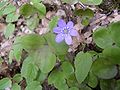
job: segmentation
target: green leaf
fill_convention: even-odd
[[[100,86],[101,90],[120,90],[120,80],[117,80],[111,79],[109,80],[100,80]]]
[[[84,86],[79,89],[81,90],[93,90],[91,88],[85,85]]]
[[[102,3],[102,0],[79,0],[83,3],[89,5],[98,5]]]
[[[52,71],[53,72],[49,75],[48,80],[49,85],[50,84],[54,84],[55,87],[59,89],[57,90],[68,90],[68,87],[66,83],[64,74],[60,71],[59,70],[56,70]]]
[[[120,47],[120,37],[119,33],[120,27],[120,22],[116,22],[116,23],[111,24],[110,29],[112,37],[113,41],[114,40],[116,45]]]
[[[75,74],[78,82],[81,83],[84,81],[88,74],[90,70],[92,63],[92,58],[90,54],[89,53],[85,53],[81,52],[80,53],[79,52],[75,58],[75,64],[74,62],[75,66],[75,71],[76,69]]]
[[[109,47],[105,49],[104,49],[103,53],[102,53],[105,58],[110,62],[114,64],[120,64],[120,48],[118,47]]]
[[[115,80],[100,80],[100,86],[101,90],[116,90],[114,89],[115,87]]]
[[[45,44],[45,41],[43,37],[39,35],[35,34],[30,34],[28,35],[22,36],[16,39],[16,43],[13,44],[20,44],[21,46],[22,47],[26,50],[37,50],[38,49]]]
[[[95,88],[97,86],[98,82],[97,78],[92,72],[92,70],[89,74],[88,79],[88,85],[93,88]]]
[[[0,2],[0,8],[1,8],[7,3],[4,1],[2,2]]]
[[[20,61],[22,53],[22,49],[23,49],[21,45],[19,44],[14,44],[12,48],[14,57],[17,61]],[[14,43],[16,43],[15,41]],[[17,40],[17,37],[16,38]]]
[[[0,10],[0,16],[3,16],[3,12],[4,11]]]
[[[55,35],[52,33],[47,33],[45,36],[45,37],[47,41],[49,46],[54,53],[59,56],[59,55],[63,56],[61,55],[66,55],[68,50],[68,46],[64,43],[66,42],[59,43],[59,44],[55,42]],[[63,50],[63,48],[64,48],[64,49]]]
[[[0,56],[0,61],[2,61],[3,60]]]
[[[9,38],[9,35],[10,37],[13,33],[15,29],[15,25],[10,23],[7,25],[5,32],[4,30],[4,32],[5,38]]]
[[[53,28],[57,26],[58,20],[59,19],[58,16],[54,16],[49,23],[49,28],[52,33]]]
[[[79,85],[76,79],[75,74],[73,74],[68,77],[70,78],[67,78],[67,83],[69,87],[78,87]]]
[[[37,51],[35,56],[37,57],[35,57],[36,59],[35,63],[37,64],[40,69],[42,73],[47,73],[51,71],[55,65],[56,63],[56,56],[53,54],[48,46],[46,46],[42,47],[38,52]]]
[[[38,14],[40,19],[44,17],[46,13],[46,8],[44,4],[40,3],[33,3],[33,5],[29,4],[27,4],[23,5],[20,9],[20,14],[21,14],[26,17],[28,17],[36,13]]]
[[[0,80],[0,89],[2,90],[8,87],[11,87],[12,81],[8,78],[4,78]]]
[[[120,90],[120,80],[117,80],[116,83],[115,89],[113,90]]]
[[[90,21],[90,19],[94,17],[94,13],[93,10],[92,10],[88,8],[84,9],[81,9],[75,10],[75,14],[81,17],[79,18],[82,18],[82,24],[84,25],[88,25]]]
[[[75,10],[75,14],[79,16],[84,17],[84,16],[90,18],[94,17],[94,13],[93,10],[92,10],[88,8],[84,9],[81,9]]]
[[[70,75],[74,73],[74,69],[71,63],[67,61],[66,61],[62,63],[61,67],[63,71],[64,75],[65,73],[66,78],[69,78]]]
[[[0,2],[0,16],[3,16],[3,8],[4,10],[3,6],[7,3],[3,1],[4,2]]]
[[[21,87],[16,83],[14,84],[13,85],[11,90],[21,90]]]
[[[38,3],[42,1],[43,0],[30,0],[33,4],[36,3]]]
[[[16,60],[19,61],[21,60],[21,56],[23,48],[18,42],[19,40],[18,41],[19,37],[16,37],[16,41],[15,39],[13,46],[12,45],[12,49],[9,54],[9,62],[11,63],[14,58]]]
[[[78,90],[80,89],[76,87],[72,87],[68,90]]]
[[[81,23],[86,26],[88,25],[90,20],[89,19],[88,17],[84,17],[83,16],[82,21]]]
[[[38,71],[38,74],[36,80],[40,82],[41,83],[43,83],[46,78],[47,78],[48,74],[49,73],[43,73],[40,71]]]
[[[65,83],[65,79],[63,78],[65,78],[64,74],[60,71],[59,70],[56,70],[52,71],[53,72],[49,75],[48,79],[48,82],[49,84],[53,84],[58,82],[62,83]],[[60,82],[60,81],[61,81],[62,82]]]
[[[39,19],[37,15],[34,15],[34,16],[28,19],[27,20],[27,25],[30,30],[34,30],[36,27],[37,29],[37,27],[39,23]]]
[[[32,5],[36,8],[36,9],[39,15],[39,17],[40,19],[44,17],[46,13],[46,8],[44,4],[40,3],[36,3]]]
[[[20,15],[19,15],[15,13],[11,13],[9,14],[8,14],[6,18],[6,22],[13,22],[17,21]]]
[[[33,79],[36,74],[35,73],[36,71],[35,66],[39,67],[42,73],[47,73],[51,71],[55,65],[56,63],[56,57],[50,50],[48,46],[43,46],[45,47],[41,47],[41,49],[36,50],[38,51],[32,52],[30,53],[27,59],[27,60],[24,61],[22,68],[22,73],[25,77],[27,73],[28,75],[28,72],[27,71],[31,71],[32,70],[28,70],[27,69],[31,69],[31,68],[35,70],[34,74],[33,75]],[[31,65],[31,63],[34,65],[34,66]],[[28,59],[29,61],[29,62],[28,64]],[[32,67],[28,67],[30,66],[31,66]],[[29,63],[30,63],[30,65],[29,65]],[[26,68],[26,71],[25,70]]]
[[[19,83],[22,79],[22,78],[21,74],[17,74],[13,77],[13,81],[17,83]]]
[[[93,63],[92,68],[93,73],[100,78],[105,79],[109,79],[114,78],[117,74],[117,67],[114,65],[113,65],[108,61],[102,58],[100,59],[98,59]]]
[[[15,11],[16,9],[16,7],[14,5],[10,4],[8,6],[7,5],[3,11],[3,15],[6,15],[10,13]]]
[[[27,57],[23,63],[22,67],[21,72],[22,77],[25,77],[27,79],[27,83],[28,83],[35,79],[37,75],[38,69],[36,65],[34,64],[33,59],[32,57]]]
[[[29,84],[27,86],[25,90],[42,90],[42,87],[39,82],[35,81],[34,81]]]
[[[9,53],[9,63],[12,63],[12,61],[14,57],[14,54],[12,49]]]
[[[74,4],[78,2],[80,0],[60,0],[63,1],[65,3],[67,3]]]
[[[21,7],[20,8],[20,14],[26,17],[28,17],[36,13],[37,12],[35,8],[36,7],[34,7],[30,4],[25,4]]]
[[[113,45],[113,41],[110,34],[107,29],[108,28],[101,28],[97,30],[96,30],[93,35],[93,39],[97,45],[98,47],[99,45],[99,47],[104,49]]]

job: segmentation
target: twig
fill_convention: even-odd
[[[86,8],[86,7],[83,3],[79,1],[78,3],[79,3],[82,8]]]

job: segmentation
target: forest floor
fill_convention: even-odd
[[[48,29],[48,23],[51,19],[54,15],[61,16],[65,19],[65,17],[71,17],[69,16],[73,13],[71,8],[90,8],[94,13],[94,17],[90,19],[90,20],[89,24],[85,26],[78,22],[82,21],[81,20],[81,18],[77,17],[71,19],[75,22],[75,26],[74,26],[79,33],[80,34],[79,37],[75,38],[73,38],[73,43],[75,43],[71,46],[69,48],[68,52],[80,52],[78,51],[82,49],[78,46],[80,46],[80,42],[84,42],[88,44],[87,45],[84,49],[89,50],[95,49],[94,46],[92,36],[92,34],[97,28],[102,27],[106,27],[110,24],[114,22],[120,21],[120,12],[119,10],[115,8],[111,10],[105,11],[108,9],[103,10],[102,5],[98,6],[90,6],[86,5],[82,6],[81,4],[71,5],[65,4],[65,3],[61,5],[62,4],[58,1],[60,0],[55,0],[55,2],[54,2],[51,0],[44,0],[44,5],[46,6],[47,10],[45,18],[44,18],[39,21],[39,24],[32,32],[26,24],[26,19],[22,16],[20,16],[18,20],[12,23],[16,24],[15,25],[15,30],[13,34],[6,39],[4,35],[4,32],[6,28],[7,24],[6,20],[6,16],[1,16],[0,19],[0,79],[4,78],[5,77],[13,77],[15,74],[20,72],[21,67],[22,63],[20,62],[16,62],[14,59],[11,64],[7,63],[9,62],[9,53],[12,47],[12,45],[16,37],[19,36],[32,33],[36,33],[41,35],[46,33]],[[19,13],[19,7],[20,7],[24,4],[29,2],[26,0],[10,0],[12,4],[16,6],[17,8],[16,12]],[[45,90],[54,90],[54,88],[47,85],[47,83],[46,83],[42,86],[44,86]],[[24,82],[25,81],[21,82],[21,84],[24,88]]]

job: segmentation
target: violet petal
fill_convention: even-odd
[[[78,32],[77,31],[73,29],[73,30],[70,31],[70,35],[73,36],[77,36],[78,34]]]
[[[67,24],[68,29],[69,28],[73,28],[74,25],[72,21],[69,21]]]
[[[60,35],[59,33],[56,37],[56,42],[59,43],[63,41],[64,39],[64,35],[60,33]]]
[[[70,35],[69,34],[65,36],[65,40],[66,44],[71,45],[72,43],[72,39]]]
[[[61,28],[59,27],[55,27],[53,30],[53,32],[58,34],[59,33],[61,32]]]
[[[66,26],[66,22],[62,19],[61,18],[58,22],[58,26],[63,28],[64,27]]]

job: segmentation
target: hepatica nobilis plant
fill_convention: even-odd
[[[120,59],[120,21],[109,25],[106,27],[99,28],[93,32],[90,30],[91,34],[92,42],[88,44],[84,38],[83,42],[77,43],[80,44],[76,47],[71,47],[71,53],[68,45],[74,45],[72,37],[78,37],[79,33],[74,27],[74,22],[70,21],[66,22],[62,17],[58,20],[59,16],[56,16],[52,17],[54,13],[47,13],[52,10],[48,8],[52,6],[54,12],[58,12],[59,8],[66,7],[64,11],[65,11],[67,17],[63,18],[70,18],[74,19],[74,17],[77,19],[81,18],[81,22],[75,22],[78,24],[83,24],[86,28],[86,22],[89,28],[90,21],[92,16],[94,16],[94,10],[93,12],[87,8],[73,9],[68,9],[68,12],[74,12],[69,17],[66,12],[68,6],[71,6],[72,2],[77,0],[60,0],[62,1],[61,5],[53,5],[49,3],[49,7],[47,8],[47,3],[45,4],[44,0],[27,0],[31,2],[24,4],[19,8],[14,6],[11,2],[8,5],[8,1],[14,1],[12,0],[0,0],[0,17],[4,19],[7,24],[5,32],[3,32],[2,36],[5,36],[7,42],[10,39],[15,43],[9,42],[12,43],[11,50],[3,51],[5,47],[1,48],[0,49],[1,52],[5,53],[5,57],[7,52],[7,60],[4,56],[0,57],[0,74],[4,74],[0,78],[0,90],[4,90],[8,89],[15,90],[22,90],[20,89],[29,90],[33,90],[35,87],[35,90],[46,90],[50,88],[56,90],[114,90],[120,90]],[[19,22],[20,18],[25,22],[27,22],[24,28],[26,27],[31,30],[33,30],[31,34],[26,33],[25,35],[19,35],[19,26],[14,22]],[[92,4],[97,5],[103,0],[78,0],[84,3],[85,5],[89,2],[88,6]],[[43,30],[46,29],[53,30],[53,32],[46,32],[41,35],[38,34],[39,30]],[[51,17],[48,25],[43,25],[43,21],[48,24],[48,20],[45,20],[48,14]],[[20,15],[15,15],[15,13],[19,9],[20,11]],[[87,33],[88,28],[85,33],[80,33],[85,39],[84,34]],[[15,36],[14,35],[14,29],[18,31]],[[8,67],[4,70],[4,64]],[[15,37],[14,39],[10,38],[11,35]],[[86,17],[91,18],[86,21]],[[20,24],[20,27],[23,26],[23,24]],[[63,4],[66,3],[67,7]],[[2,3],[1,1],[7,1]],[[55,10],[54,7],[58,7]],[[37,27],[40,25],[43,27]],[[60,43],[64,41],[66,43]],[[13,73],[9,72],[12,70]],[[57,21],[57,26],[55,25]],[[3,10],[3,6],[5,6],[4,8]],[[97,14],[99,13],[95,13],[95,15]],[[15,16],[15,18],[11,17]],[[50,0],[53,1],[55,0]]]
[[[56,37],[56,39],[55,39],[57,43],[59,43],[63,41],[64,39],[66,43],[66,44],[71,45],[72,43],[72,36],[77,36],[78,34],[79,33],[75,30],[74,25],[75,24],[71,21],[70,20],[67,24],[63,19],[60,19],[58,22],[57,28],[56,26],[53,30],[53,32],[57,34]]]

